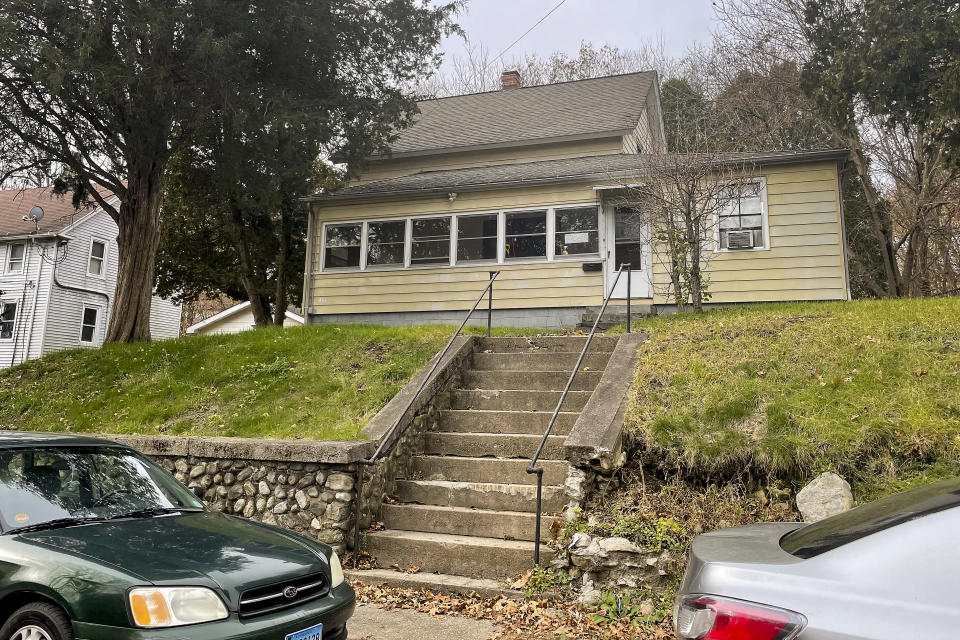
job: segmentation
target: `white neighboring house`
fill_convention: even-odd
[[[0,369],[59,350],[102,346],[112,307],[117,277],[118,227],[107,212],[95,205],[76,211],[69,196],[55,197],[48,189],[0,190]],[[153,339],[175,338],[179,335],[181,305],[154,296],[150,324]],[[35,205],[44,209],[44,217],[37,223],[24,219]]]
[[[233,306],[187,328],[185,333],[193,335],[209,335],[232,334],[255,328],[255,323],[249,300]],[[299,326],[304,325],[304,317],[288,309],[285,313],[284,327]]]

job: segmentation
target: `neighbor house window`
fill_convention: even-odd
[[[498,241],[498,214],[482,214],[479,215],[458,216],[457,221],[458,228],[457,241],[457,262],[482,261],[494,261],[498,259],[497,253]]]
[[[0,302],[0,340],[6,340],[13,338],[14,326],[17,306],[15,302]]]
[[[326,226],[324,266],[328,268],[356,268],[360,267],[362,223],[340,224]]]
[[[411,265],[435,264],[442,263],[449,264],[450,254],[450,239],[451,217],[437,217],[435,218],[421,218],[412,220]]]
[[[568,209],[556,209],[555,214],[555,256],[586,254],[596,254],[599,250],[598,219],[598,211],[596,207],[583,207]]]
[[[25,243],[9,244],[6,268],[7,273],[19,273],[23,270],[25,251]]]
[[[538,257],[545,257],[547,245],[547,211],[530,211],[528,212],[514,212],[505,214],[505,257],[508,259]]]
[[[719,245],[721,250],[749,250],[766,248],[766,236],[764,228],[765,208],[765,195],[762,181],[755,181],[733,185],[720,194],[718,218],[718,227]]]
[[[104,270],[106,255],[106,243],[102,241],[94,240],[91,243],[88,265],[88,274],[100,277],[104,276]]]
[[[406,232],[406,220],[399,221],[371,222],[367,223],[367,257],[366,262],[367,266],[403,266],[405,258]]]
[[[81,327],[80,342],[90,344],[95,341],[99,310],[95,307],[84,307],[81,322]]]

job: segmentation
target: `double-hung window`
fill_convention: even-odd
[[[81,320],[80,342],[84,344],[93,344],[95,341],[98,321],[99,309],[96,307],[84,307]]]
[[[547,241],[547,211],[525,211],[523,212],[509,212],[505,214],[505,234],[504,243],[506,259],[546,257]]]
[[[88,262],[88,274],[93,276],[100,277],[104,277],[104,270],[106,259],[106,243],[99,240],[91,240],[90,252]]]
[[[457,217],[458,234],[457,241],[457,254],[456,258],[458,263],[476,261],[497,261],[499,214],[462,215]]]
[[[6,273],[21,273],[23,270],[25,255],[25,243],[16,243],[8,245],[8,252],[6,264]]]
[[[0,340],[7,340],[12,339],[14,331],[16,316],[17,306],[16,302],[6,302],[0,301]]]
[[[324,267],[328,269],[349,268],[360,268],[362,224],[356,223],[327,225],[325,229],[325,244]]]
[[[431,218],[413,218],[412,223],[411,246],[411,266],[430,264],[450,264],[450,249],[451,217],[433,217]]]
[[[367,251],[366,266],[403,266],[405,261],[406,231],[406,220],[367,223]]]
[[[555,256],[560,256],[586,254],[596,254],[599,250],[599,232],[598,228],[599,220],[597,207],[577,207],[579,208],[561,209],[555,209]]]
[[[769,248],[765,221],[766,214],[765,191],[763,181],[751,181],[730,185],[722,190],[718,199],[718,233],[720,251],[754,250]]]

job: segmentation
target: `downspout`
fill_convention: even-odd
[[[93,294],[103,297],[105,301],[104,326],[108,326],[110,307],[110,295],[101,291],[62,284],[57,278],[57,268],[58,262],[56,258],[60,250],[56,248],[54,254],[54,265],[52,277],[53,284],[63,290],[72,291],[87,294]],[[64,242],[65,250],[67,242]]]
[[[314,235],[315,224],[314,220],[315,212],[312,204],[308,204],[308,223],[306,245],[305,249],[306,253],[303,292],[301,303],[302,316],[304,319],[304,325],[310,324],[310,296],[312,285]]]
[[[836,162],[836,169],[838,184],[839,207],[841,232],[842,252],[847,301],[852,300],[852,294],[850,281],[848,249],[846,229],[843,184],[843,178],[841,168],[841,162]]]

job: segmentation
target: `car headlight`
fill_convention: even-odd
[[[229,613],[221,598],[211,589],[203,587],[165,587],[147,588],[133,588],[129,593],[129,602],[134,622],[137,626],[145,628],[161,628],[216,621],[226,619]]]
[[[331,589],[335,588],[344,582],[344,576],[341,563],[336,552],[331,552],[330,558],[331,576]]]

